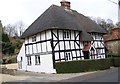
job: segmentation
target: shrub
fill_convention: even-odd
[[[85,60],[73,61],[63,62],[59,62],[54,65],[56,65],[56,69],[57,73],[75,73],[82,72],[93,71],[100,70],[109,69],[110,67],[110,59],[98,59],[94,60]]]
[[[120,67],[120,55],[109,55],[106,57],[108,57],[111,59],[110,63],[111,61],[111,66],[116,67]]]
[[[11,63],[17,63],[17,62],[16,58],[12,58],[8,60],[9,65]]]
[[[9,64],[13,63],[11,59],[9,60],[8,61]]]
[[[118,67],[120,67],[120,57],[115,57],[111,58],[111,66]]]

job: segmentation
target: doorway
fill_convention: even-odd
[[[84,57],[84,59],[89,59],[89,51],[83,51]]]

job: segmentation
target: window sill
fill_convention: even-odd
[[[37,65],[42,65],[40,64],[34,64]]]

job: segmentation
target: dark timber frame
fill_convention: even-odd
[[[51,43],[52,42],[51,46],[52,46],[53,62],[53,63],[58,62],[72,60],[76,59],[74,60],[78,60],[79,57],[81,59],[82,58],[81,54],[81,50],[82,50],[80,46],[80,32],[79,31],[67,30],[58,30],[57,28],[56,32],[57,30],[57,34],[56,35],[53,31],[55,30],[51,30],[52,39]],[[64,37],[64,33],[65,31],[69,32],[69,39],[65,39]],[[60,40],[59,37],[59,31],[62,31],[63,36],[62,34],[63,38],[62,39],[64,40]],[[65,43],[62,45],[64,45],[64,49],[62,51],[60,48],[60,42],[61,42]],[[74,39],[71,39],[71,31],[73,31],[74,37]],[[69,43],[69,49],[66,49],[66,42]],[[59,58],[56,59],[55,53],[59,53]],[[74,44],[74,49],[71,48],[71,44],[72,46],[71,42],[75,43]],[[64,53],[64,58],[60,58],[62,57],[60,53],[64,52],[62,53]],[[55,50],[55,49],[58,44],[58,46],[59,50]],[[74,58],[73,54],[73,50],[74,51],[76,55]],[[53,38],[54,37],[58,40],[54,40]],[[80,55],[77,54],[78,51]],[[77,45],[79,48],[76,48]],[[71,55],[71,59],[70,56],[69,55]],[[68,55],[67,57],[65,56]],[[54,44],[55,42],[55,46]]]
[[[68,30],[54,29],[56,30],[52,29],[54,30],[50,30],[51,34],[51,38],[47,39],[46,31],[44,31],[45,36],[45,40],[41,40],[41,32],[40,35],[40,41],[36,41],[36,42],[29,43],[29,40],[28,41],[27,45],[26,43],[25,46],[25,50],[26,56],[32,56],[39,55],[52,54],[53,64],[54,69],[55,67],[55,63],[57,62],[66,61],[79,60],[83,58],[85,56],[82,56],[82,50],[80,44],[81,44],[81,40],[80,38],[81,32],[79,31],[72,30]],[[90,34],[95,36],[95,38],[92,43],[93,45],[95,41],[96,43],[97,41],[97,47],[94,48],[97,50],[103,51],[101,52],[104,56],[105,53],[103,49],[105,48],[103,47],[99,47],[99,42],[104,45],[103,43],[103,39],[102,38],[100,39],[98,41],[95,33]],[[96,55],[94,51],[90,51],[93,52],[88,56],[91,56],[94,60],[95,56],[98,56],[99,52],[97,51]],[[49,41],[51,45],[51,51],[47,51],[49,50],[47,47],[47,42]],[[43,52],[42,46],[43,47],[42,43],[45,43],[46,47],[45,50],[46,48],[46,52]],[[37,47],[38,43],[41,47],[41,52],[38,51],[38,45]],[[61,49],[61,46],[60,42],[64,43],[62,45],[64,45],[64,47],[65,48]],[[32,47],[32,54],[30,54],[30,46],[32,46],[31,49]],[[33,52],[34,50],[34,46],[36,46],[36,53]],[[29,54],[26,53],[26,49],[28,45],[28,52]],[[67,32],[67,36],[64,36],[65,33],[66,35],[65,31]],[[56,51],[56,47],[58,46],[58,48]],[[58,55],[60,56],[56,56],[56,52]],[[101,36],[102,37],[102,34],[98,34]],[[61,39],[60,37],[61,34]],[[69,48],[68,46],[69,44]],[[73,47],[74,45],[74,49]]]
[[[93,52],[93,55],[90,55],[90,56],[93,56],[94,55],[94,56],[97,56],[97,58],[100,58],[98,57],[99,55],[105,55],[105,45],[104,45],[103,34],[100,34],[100,33],[91,33],[92,36],[94,36],[94,39],[92,43],[92,46],[95,42],[97,43],[97,47],[94,47],[96,51],[96,55],[95,52]],[[100,45],[100,43],[102,44]],[[104,46],[103,48],[102,46]],[[100,53],[99,53],[100,50]],[[98,38],[98,37],[100,37]],[[102,45],[102,46],[101,45]]]

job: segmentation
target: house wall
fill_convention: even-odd
[[[109,51],[108,54],[112,55],[110,54],[115,55],[120,55],[120,40],[113,40],[115,41],[110,41],[106,42],[107,47]]]
[[[84,42],[80,40],[80,31],[64,30],[59,30],[55,29],[57,30],[49,30],[39,33],[36,35],[31,36],[27,38],[25,38],[25,41],[21,49],[17,59],[18,59],[19,69],[20,70],[24,70],[36,72],[52,73],[56,73],[56,71],[54,65],[56,62],[67,61],[77,60],[81,60],[85,59],[84,56],[83,51],[82,51],[84,47]],[[94,52],[94,57],[90,56],[90,59],[94,59],[105,58],[105,54],[104,47],[103,37],[101,35],[93,34],[92,35],[94,39],[92,42],[91,42],[95,49]],[[39,64],[36,64],[36,56],[39,56],[40,62]],[[33,42],[33,39],[35,36],[36,38]],[[91,55],[91,51],[89,51],[90,53]],[[99,51],[97,50],[98,48],[99,50]]]
[[[17,57],[18,67],[19,70],[26,70],[27,60],[26,62],[25,49],[25,45],[24,42]]]
[[[53,43],[55,59],[56,62],[66,61],[79,60],[84,59],[84,56],[82,50],[83,46],[83,42],[81,41],[80,40],[80,32],[78,31],[64,30],[54,30],[52,31],[53,39]]]
[[[96,59],[105,58],[105,54],[106,56],[105,51],[105,46],[103,38],[103,34],[95,33],[91,33],[92,38],[93,36],[93,41],[91,42],[95,49],[94,55],[95,57],[94,58]]]
[[[56,73],[56,71],[53,67],[52,51],[51,44],[51,31],[44,31],[46,32],[42,32],[36,35],[34,35],[29,37],[25,39],[25,44],[24,42],[22,49],[21,47],[21,51],[18,56],[19,59],[18,60],[19,62],[18,63],[22,62],[20,60],[20,56],[24,57],[23,58],[22,64],[25,64],[21,66],[23,67],[22,68],[18,70],[23,70],[37,72],[52,73]],[[40,63],[38,64],[36,64],[36,57],[34,56],[40,56]],[[36,36],[36,41],[32,41],[32,40],[34,36]],[[30,58],[29,60],[31,61],[28,61],[28,59],[29,57]]]

